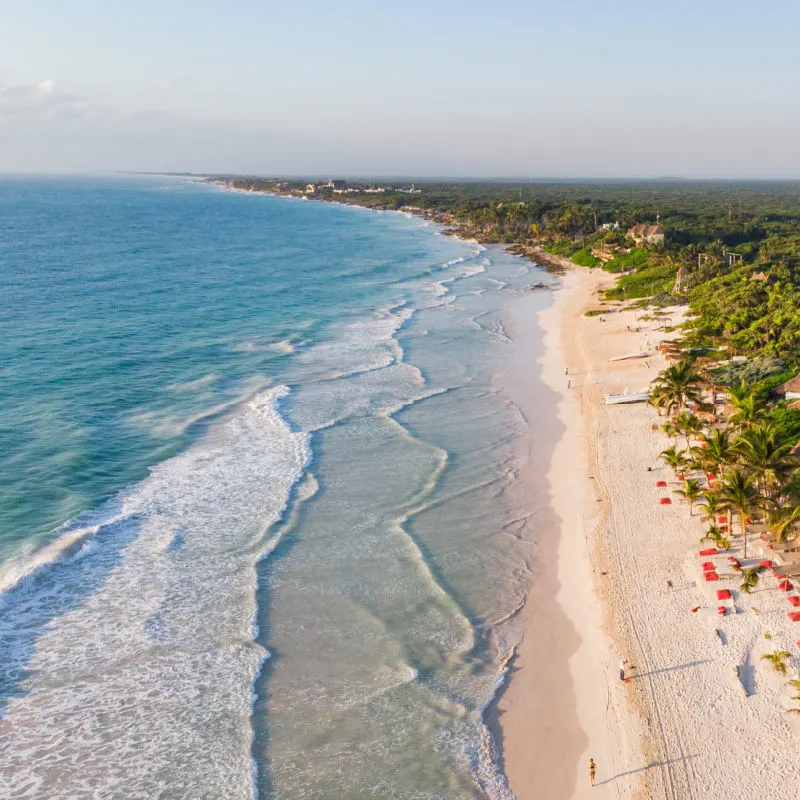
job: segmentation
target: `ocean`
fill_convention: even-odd
[[[218,186],[174,178],[114,177],[0,177],[0,386],[0,796],[19,798],[509,798],[500,751],[485,718],[520,634],[516,618],[535,574],[535,518],[547,504],[547,488],[521,490],[516,476],[531,456],[518,445],[540,421],[526,419],[503,386],[502,374],[516,347],[504,324],[508,306],[524,297],[534,310],[549,305],[552,293],[528,288],[550,277],[528,262],[500,250],[443,236],[437,226],[408,215],[221,190]]]

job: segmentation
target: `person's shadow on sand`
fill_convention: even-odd
[[[597,781],[594,786],[599,786],[608,784],[620,778],[638,774],[658,767],[665,767],[672,764],[681,763],[697,757],[696,755],[688,755],[680,758],[671,759],[659,762],[653,762],[641,768],[619,773],[602,781]]]

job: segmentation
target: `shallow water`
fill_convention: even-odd
[[[521,464],[518,443],[529,425],[503,391],[497,376],[513,347],[501,323],[504,308],[540,276],[521,259],[445,237],[408,216],[228,192],[187,182],[151,179],[11,179],[0,181],[0,264],[10,290],[4,302],[3,380],[9,396],[0,414],[4,503],[0,515],[0,649],[0,791],[12,797],[384,797],[509,797],[483,717],[518,633],[514,616],[531,582],[532,550],[518,529],[547,499],[511,491]]]

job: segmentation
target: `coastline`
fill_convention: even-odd
[[[501,379],[507,394],[527,418],[539,421],[519,444],[523,463],[536,447],[550,454],[548,507],[537,515],[532,533],[521,532],[535,551],[534,580],[519,617],[525,634],[507,668],[507,678],[484,713],[515,800],[588,798],[724,800],[741,796],[754,781],[774,798],[789,800],[800,791],[800,766],[796,761],[800,715],[792,715],[790,677],[800,678],[800,660],[784,597],[773,585],[751,596],[738,591],[738,582],[730,583],[738,613],[719,619],[714,591],[699,580],[697,552],[705,527],[675,498],[670,506],[659,505],[658,497],[679,487],[657,456],[669,444],[654,409],[645,404],[605,407],[603,394],[647,386],[667,363],[654,346],[669,335],[642,311],[608,303],[603,314],[585,317],[598,289],[612,287],[615,276],[552,257],[562,274],[562,285],[547,308],[539,312],[530,295],[523,295],[509,305],[503,321],[516,350]],[[780,677],[760,660],[777,646],[792,653],[788,676]],[[520,469],[517,491],[541,491],[542,471]],[[646,359],[610,362],[611,357],[644,350],[652,354]],[[617,673],[620,659],[629,660],[631,680],[622,684]],[[597,761],[597,786],[589,787],[588,758]],[[539,264],[539,254],[512,246],[505,248]],[[743,667],[753,686],[744,692],[738,674]],[[467,232],[449,229],[447,235],[477,240]],[[656,489],[655,479],[666,479],[668,488]],[[431,218],[411,207],[401,212]],[[684,311],[673,307],[669,314],[677,319]]]

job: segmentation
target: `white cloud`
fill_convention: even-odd
[[[55,88],[55,82],[51,79],[47,79],[37,84],[37,89],[43,92],[48,93],[52,93]]]

